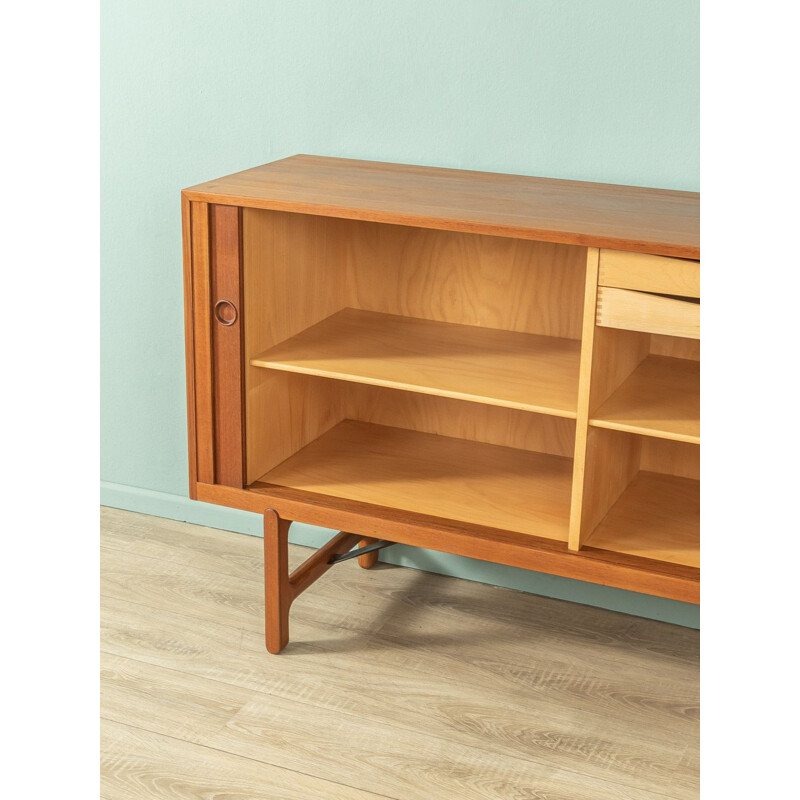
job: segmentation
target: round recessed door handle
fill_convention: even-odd
[[[221,299],[214,305],[214,314],[217,321],[226,326],[230,326],[234,324],[238,317],[238,312],[236,306],[230,301],[225,299]]]

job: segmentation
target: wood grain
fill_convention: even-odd
[[[245,318],[245,352],[247,364],[257,354],[298,333],[344,307],[345,284],[328,270],[329,259],[335,263],[345,241],[336,232],[337,221],[291,214],[275,214],[245,208],[243,214],[243,258],[245,305],[250,311]],[[248,366],[246,372],[247,482],[251,482],[313,440],[342,418],[338,405],[324,384],[310,382],[304,376],[284,374]]]
[[[148,663],[107,652],[101,652],[100,663],[101,695],[101,714],[105,720],[111,720],[141,730],[165,734],[184,741],[198,743],[211,731],[219,730],[251,698],[251,690],[228,683],[201,680],[180,671],[154,669]],[[110,570],[115,570],[115,562],[111,559],[104,559]],[[142,560],[136,560],[136,566],[142,568]]]
[[[589,546],[696,567],[700,566],[700,502],[699,481],[641,471],[634,479],[626,491],[587,541]],[[669,514],[664,514],[662,509],[669,509]]]
[[[192,258],[193,246],[191,223],[192,215],[191,204],[186,197],[182,195],[181,204],[182,228],[184,322],[185,344],[185,363],[187,418],[187,428],[189,495],[191,499],[196,499],[197,465],[197,438],[194,339]]]
[[[332,378],[572,418],[576,411],[580,343],[572,340],[419,319],[346,308],[249,360],[253,366]]]
[[[227,753],[215,748],[196,745],[172,736],[166,736],[120,722],[104,720],[101,726],[103,756],[101,763],[101,789],[103,800],[163,800],[176,798],[200,800],[216,795],[221,790],[227,800],[307,800],[311,797],[328,798],[332,800],[377,800],[384,797],[260,761]],[[162,676],[156,671],[152,679],[157,680]]]
[[[697,298],[700,298],[700,265],[698,261],[694,261],[610,250],[600,250],[599,285],[630,289],[640,291]]]
[[[302,653],[324,638],[328,652],[352,653],[345,640],[325,637],[326,629],[371,635],[391,631],[397,647],[408,649],[402,663],[397,663],[394,649],[387,653],[371,647],[376,663],[392,667],[395,679],[415,663],[423,673],[425,660],[433,657],[479,655],[481,644],[463,636],[464,624],[495,628],[494,655],[501,665],[518,667],[533,655],[541,662],[528,664],[540,679],[543,671],[557,669],[561,656],[548,650],[548,639],[557,631],[560,644],[582,637],[604,647],[574,652],[572,665],[601,679],[631,677],[646,663],[658,662],[660,680],[673,685],[692,658],[685,629],[637,618],[609,616],[602,608],[582,607],[580,615],[573,604],[525,594],[517,595],[493,586],[472,587],[464,581],[383,565],[376,579],[365,583],[347,562],[332,570],[296,603],[293,621],[310,639],[295,638],[291,652]],[[229,682],[265,691],[274,676],[264,671],[261,539],[110,509],[103,509],[102,590],[104,598],[122,598],[130,604],[159,609],[166,616],[173,616],[169,627],[181,627],[188,648],[170,654],[200,673],[219,679],[219,674],[208,669],[204,654],[217,652],[217,665],[232,667]],[[118,604],[114,613],[130,630],[118,640],[104,632],[103,640],[109,652],[132,655],[111,645],[134,641],[147,651],[159,650],[158,638],[149,643],[131,623],[132,612]],[[249,646],[242,649],[241,670],[236,674],[236,649],[220,638],[221,626],[254,635],[258,659],[250,659]],[[482,671],[478,664],[471,679],[483,678],[488,689],[494,673],[513,693],[515,669]],[[692,718],[692,709],[662,707],[653,720],[669,725]],[[602,717],[610,724],[625,704],[610,691],[604,697]],[[311,550],[289,545],[289,568],[296,569]],[[577,710],[581,701],[577,693],[559,692],[559,701]],[[418,612],[422,609],[438,629],[435,637],[419,625]],[[160,558],[147,557],[152,539],[162,542]],[[548,609],[546,619],[531,618],[537,603]],[[383,708],[380,694],[363,705],[378,710]],[[309,674],[298,675],[298,688],[313,677],[313,665],[309,665]],[[161,631],[163,618],[153,616],[150,630]],[[614,640],[626,630],[636,630],[635,639]],[[446,648],[430,647],[446,633]],[[408,646],[413,638],[423,645],[419,653]],[[545,699],[550,690],[539,684],[537,692]],[[535,680],[519,682],[534,689]],[[178,661],[162,662],[174,668]]]
[[[593,532],[634,478],[639,470],[641,449],[641,437],[629,434],[590,427],[587,439],[586,469],[581,526],[581,544],[587,544]],[[668,506],[658,509],[649,505],[648,512],[661,517],[669,517],[672,511]],[[647,534],[648,528],[644,527],[640,533],[644,538]],[[660,521],[652,524],[659,525]]]
[[[594,772],[590,787],[579,769],[583,752],[597,746],[613,759],[611,743],[598,729],[576,741],[562,744],[551,776],[543,775],[540,763],[554,747],[549,738],[559,731],[546,729],[539,720],[531,726],[530,716],[507,721],[505,714],[474,709],[473,726],[497,726],[511,737],[518,721],[525,726],[517,735],[528,744],[528,758],[506,754],[502,758],[473,745],[449,741],[422,729],[412,731],[394,725],[390,735],[381,736],[380,750],[376,749],[374,724],[352,715],[343,721],[339,712],[316,708],[313,715],[298,713],[297,703],[255,694],[249,704],[210,739],[210,746],[251,758],[259,758],[299,772],[313,763],[316,776],[343,783],[349,782],[363,791],[384,792],[388,789],[399,800],[425,800],[450,797],[499,800],[503,798],[533,796],[530,792],[552,790],[561,783],[566,796],[586,799],[594,790],[612,797],[646,797],[641,789],[625,785],[629,781],[605,780]],[[651,768],[653,773],[667,775],[664,762],[656,762]],[[342,735],[346,736],[347,759],[341,758]],[[342,733],[337,732],[337,723],[343,727]],[[269,735],[278,729],[280,737]]]
[[[162,606],[160,592],[153,593],[149,606],[133,605],[133,613],[108,596],[109,618],[104,630],[103,647],[167,668],[139,669],[126,658],[124,683],[114,675],[112,699],[121,717],[127,703],[137,721],[151,711],[148,727],[192,737],[204,706],[233,706],[240,701],[237,686],[336,712],[345,725],[352,714],[376,728],[376,747],[398,727],[405,734],[421,731],[437,736],[439,746],[479,747],[500,761],[507,757],[578,770],[588,778],[657,783],[658,773],[673,765],[697,731],[697,706],[683,684],[692,673],[691,638],[659,636],[628,617],[631,644],[626,646],[616,630],[599,618],[572,619],[554,604],[539,606],[504,603],[500,593],[488,609],[455,583],[444,581],[431,593],[428,575],[402,579],[381,568],[379,579],[391,584],[387,594],[356,579],[332,578],[328,585],[340,591],[349,587],[356,616],[335,603],[297,609],[304,617],[295,625],[302,639],[289,647],[290,659],[270,659],[271,669],[264,669],[260,633],[224,624],[224,606],[216,605],[220,621],[178,615]],[[137,619],[136,609],[158,609],[147,635],[124,627]],[[385,632],[376,630],[371,618],[393,608],[402,611]],[[385,686],[377,697],[358,687],[367,663],[373,680]],[[548,612],[554,619],[542,626],[522,618],[525,613]],[[582,723],[593,752],[576,746],[577,720]],[[575,652],[571,661],[563,659],[576,641],[583,641],[590,653]],[[572,735],[560,747],[546,735],[559,730]],[[355,635],[367,641],[362,648],[345,646]],[[688,778],[693,768],[684,762],[677,781]],[[208,717],[208,736],[218,729],[216,715]],[[425,616],[432,627],[422,631],[414,619]],[[326,630],[339,633],[340,647],[326,635]],[[658,683],[646,674],[660,666]],[[486,659],[492,637],[498,651]],[[203,573],[184,576],[192,586]],[[555,618],[562,624],[562,636],[555,636]],[[302,717],[303,706],[285,703]],[[184,718],[180,718],[180,702],[187,706]],[[403,643],[415,640],[414,651]]]
[[[650,354],[667,356],[677,358],[681,358],[699,361],[701,348],[699,339],[685,338],[655,334],[651,334],[650,339]]]
[[[646,356],[650,337],[642,333],[603,328],[595,325],[596,305],[598,301],[599,258],[597,250],[589,250],[584,311],[584,332],[582,346],[578,418],[576,424],[576,445],[571,508],[569,545],[571,550],[580,550],[587,537],[628,483],[638,467],[638,446],[632,449],[599,435],[588,426],[594,409],[616,390]]]
[[[365,310],[452,323],[574,339],[580,339],[586,248],[548,243],[382,224],[337,220],[329,220],[347,240],[342,262],[331,261],[329,280],[342,280],[342,271],[347,275],[348,297],[346,305]]]
[[[254,312],[245,318],[248,359],[296,335],[347,306],[379,312],[411,315],[424,319],[578,338],[584,270],[582,248],[382,225],[293,214],[244,209],[245,306],[255,309],[269,307],[270,313]],[[343,419],[348,417],[562,455],[572,454],[573,426],[480,407],[468,411],[454,402],[396,397],[389,393],[365,393],[361,387],[338,388],[332,383],[247,367],[248,482],[252,482]]]
[[[609,287],[600,287],[598,291],[597,312],[597,324],[601,326],[680,337],[699,339],[700,333],[700,308],[699,304],[669,297]]]
[[[498,563],[693,603],[699,603],[699,573],[696,569],[639,557],[593,549],[575,553],[568,550],[566,542],[480,525],[275,485],[256,482],[245,491],[218,485],[198,484],[198,497],[203,501],[263,514],[265,504],[276,509],[281,517],[313,525],[355,532],[362,535]]]
[[[266,509],[264,513],[264,533],[263,540],[264,554],[265,618],[265,638],[267,650],[273,654],[279,653],[289,641],[289,613],[292,599],[288,567],[288,533],[291,522],[280,518],[273,509]]]
[[[658,660],[662,678],[670,683],[692,658],[687,629],[635,617],[608,613],[600,608],[582,606],[486,585],[475,586],[467,581],[384,565],[374,580],[366,581],[350,561],[332,570],[297,601],[293,618],[307,630],[316,624],[317,636],[324,637],[324,628],[377,633],[390,628],[399,636],[426,638],[412,611],[423,605],[433,620],[444,628],[453,622],[448,649],[458,656],[479,644],[465,640],[458,632],[466,617],[510,631],[525,631],[525,636],[497,636],[495,656],[511,664],[536,653],[544,668],[552,668],[560,657],[548,651],[546,629],[560,633],[560,643],[581,637],[610,647],[574,653],[576,666],[608,676],[624,674],[625,663],[615,660],[621,654]],[[104,597],[124,597],[131,603],[157,607],[207,627],[210,649],[226,650],[217,643],[213,630],[215,621],[257,634],[257,673],[242,672],[242,676],[259,682],[246,685],[263,686],[263,619],[263,560],[261,538],[248,536],[110,508],[100,508],[103,533],[101,591]],[[289,567],[295,570],[314,549],[289,545]],[[548,608],[546,619],[532,616],[532,607],[542,602]],[[331,651],[348,652],[345,642],[326,639]],[[407,664],[426,659],[425,647],[421,653],[407,652]],[[349,585],[353,597],[345,600],[340,592]],[[637,630],[635,641],[623,635],[629,629]],[[384,662],[401,669],[388,653]],[[305,650],[304,642],[295,642],[291,649]],[[611,646],[612,631],[623,637]],[[229,663],[234,666],[236,652],[228,652]],[[666,715],[663,722],[677,721],[677,717]],[[131,638],[138,639],[138,631],[130,630]],[[377,661],[384,663],[380,653],[374,652]],[[409,614],[386,613],[406,609]],[[374,699],[380,708],[380,695]]]
[[[289,576],[289,583],[293,600],[306,590],[333,566],[330,558],[348,553],[360,542],[359,535],[340,531],[321,547],[313,551],[311,555],[296,569]],[[366,544],[372,543],[374,539],[363,539]]]
[[[295,455],[264,475],[260,481],[312,492],[490,526],[566,541],[568,528],[571,459],[353,421],[344,421]]]
[[[379,551],[374,551],[361,555],[357,558],[359,566],[365,569],[370,569],[378,562],[379,556]],[[359,542],[359,548],[362,548],[377,540],[365,539],[361,539]]]
[[[214,466],[214,401],[213,378],[213,353],[211,323],[211,287],[209,241],[209,209],[206,203],[198,202],[191,205],[192,267],[193,353],[194,357],[197,481],[213,482],[215,477]]]
[[[689,360],[650,355],[646,358],[615,392],[590,418],[589,424],[598,427],[643,434],[667,439],[700,444],[700,373],[699,362]]]
[[[694,444],[652,437],[643,437],[641,447],[640,470],[656,472],[700,480],[700,447]]]
[[[244,295],[242,279],[241,209],[230,206],[210,205],[210,210],[211,304],[212,310],[219,303],[231,304],[237,315],[231,324],[225,324],[211,315],[213,370],[215,482],[242,488],[246,484],[245,465],[246,434],[245,430],[244,343]]]
[[[104,571],[102,629],[103,796],[111,798],[192,797],[370,797],[417,798],[509,798],[546,794],[552,798],[696,798],[698,782],[698,639],[696,631],[461,580],[383,566],[375,571],[360,571],[352,561],[336,567],[295,604],[290,658],[269,659],[263,652],[259,539],[113,510],[104,511]],[[290,567],[295,568],[309,551],[290,545]],[[342,768],[342,742],[353,738],[346,769]],[[365,674],[381,692],[364,692]]]
[[[699,197],[697,193],[405,165],[298,155],[183,190],[191,200],[448,230],[675,256],[699,259]]]
[[[647,333],[595,326],[593,357],[591,369],[591,379],[589,409],[589,418],[593,417],[597,409],[609,399],[625,382],[648,355],[650,337]]]
[[[556,455],[572,457],[575,444],[575,421],[570,419],[427,395],[359,384],[339,384],[342,420],[346,418],[445,436]]]
[[[595,322],[598,280],[599,250],[595,248],[587,248],[586,261],[586,273],[582,322],[582,332],[575,444],[568,541],[569,549],[576,551],[580,550],[582,542],[582,520],[586,479],[586,464],[588,429],[588,420],[591,404],[592,381],[595,341],[597,330]]]

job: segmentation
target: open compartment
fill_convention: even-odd
[[[258,437],[271,445],[262,452],[264,470],[250,486],[255,490],[267,483],[446,519],[455,520],[567,542],[568,537],[575,425],[573,420],[385,388],[275,371],[271,376],[276,385],[283,384],[286,413],[279,418],[267,417]]]
[[[570,542],[573,549],[588,548],[640,557],[685,567],[699,568],[700,339],[597,325],[595,329],[589,378],[588,429],[576,497],[577,512]]]
[[[627,554],[690,567],[699,567],[700,549],[700,518],[699,445],[603,429],[591,429],[589,433],[586,480],[584,491],[585,503],[594,510],[593,525],[584,541],[586,547]],[[607,469],[611,461],[621,466],[619,470]]]
[[[244,354],[246,393],[247,485],[274,484],[559,540],[567,541],[575,434],[586,253],[583,247],[246,208],[243,216]]]
[[[589,426],[644,434],[661,438],[700,444],[700,387],[699,340],[652,334],[632,334],[624,333],[609,334],[621,345],[630,344],[632,336],[641,337],[638,352],[643,357],[630,373],[590,415]],[[598,350],[598,358],[602,360],[604,354]]]
[[[272,387],[277,371],[317,376],[571,418],[576,416],[586,250],[581,247],[247,208],[243,214],[243,252],[248,480],[256,479],[263,450],[271,445],[254,437],[262,418],[275,407]]]
[[[692,567],[698,566],[699,546],[700,339],[596,325],[591,332],[591,359],[587,359],[581,390],[587,407],[585,437],[577,451],[570,540],[570,548],[577,551],[587,546]]]

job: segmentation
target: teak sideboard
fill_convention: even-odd
[[[191,498],[264,514],[266,645],[275,654],[288,643],[289,608],[293,600],[344,555],[370,567],[382,545],[403,543],[689,602],[699,602],[699,197],[696,193],[298,155],[182,191],[190,484]],[[291,520],[342,531],[290,575],[287,554]]]

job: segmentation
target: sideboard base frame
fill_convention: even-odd
[[[267,650],[273,654],[279,653],[289,641],[289,613],[292,602],[335,564],[336,557],[348,553],[358,542],[367,547],[374,544],[376,540],[364,539],[356,534],[341,531],[318,549],[290,574],[288,566],[288,536],[291,520],[281,518],[273,508],[264,511],[264,568],[265,590],[265,636]],[[375,563],[366,561],[360,565],[368,567]]]
[[[255,483],[248,490],[197,482],[196,489],[198,500],[257,513],[264,515],[264,540],[267,649],[272,653],[279,653],[288,641],[289,608],[296,597],[329,569],[331,556],[349,551],[357,544],[368,544],[379,539],[458,555],[691,603],[699,603],[699,569],[585,547],[578,551],[569,550],[566,543],[523,534],[437,518],[396,509],[388,510],[378,506],[276,486]],[[288,532],[292,521],[343,531],[317,551],[290,575],[288,568]],[[368,553],[358,558],[362,566],[374,564],[378,553]]]

